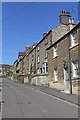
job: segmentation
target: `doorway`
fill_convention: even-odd
[[[69,78],[68,67],[67,67],[65,68],[64,69],[64,77],[65,87],[65,91],[68,92],[69,92]]]

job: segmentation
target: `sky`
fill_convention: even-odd
[[[18,56],[18,52],[22,52],[25,51],[25,47],[28,45],[33,45],[34,43],[38,43],[43,37],[43,33],[48,31],[54,28],[60,24],[59,21],[60,10],[63,10],[70,11],[72,18],[74,18],[76,25],[78,22],[78,3],[76,2],[3,2],[2,5],[2,64],[7,64],[12,65],[17,58]]]
[[[0,1],[0,64],[2,60],[2,5]]]

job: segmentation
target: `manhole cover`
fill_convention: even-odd
[[[0,103],[6,103],[4,101],[0,101]]]
[[[28,104],[32,104],[32,102],[28,102]]]

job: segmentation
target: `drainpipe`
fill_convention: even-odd
[[[46,73],[46,61],[45,63],[45,75]]]
[[[69,68],[69,77],[70,89],[70,94],[72,94],[72,86],[71,73],[71,62],[70,49],[70,41],[71,39],[69,34],[68,40],[69,38],[68,43],[68,48],[69,46],[68,51],[69,58],[68,56],[69,60],[68,58],[69,64],[69,66],[68,64]]]
[[[36,62],[37,64],[36,55],[36,47],[35,49],[35,74],[37,73],[37,69]]]

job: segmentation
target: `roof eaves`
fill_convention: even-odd
[[[36,49],[37,46],[47,37],[50,33],[51,32],[53,31],[51,29],[44,38],[38,43],[37,44],[28,54],[27,56],[35,49]]]

